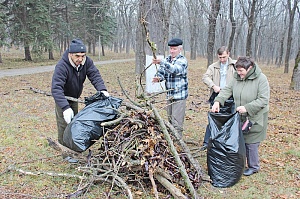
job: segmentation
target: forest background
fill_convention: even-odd
[[[132,80],[143,71],[145,64],[145,56],[154,54],[167,55],[167,41],[174,36],[184,39],[184,54],[188,57],[190,65],[190,96],[188,106],[186,138],[201,141],[206,123],[208,89],[203,85],[199,87],[199,79],[208,65],[215,60],[216,49],[223,44],[229,46],[233,58],[243,55],[251,56],[257,61],[269,78],[271,89],[271,110],[269,118],[269,138],[261,147],[263,171],[252,178],[245,178],[235,187],[228,189],[215,189],[205,183],[200,191],[205,198],[299,198],[299,145],[299,87],[298,60],[299,52],[299,0],[233,0],[227,1],[215,0],[211,1],[199,0],[137,1],[98,1],[39,1],[1,0],[0,31],[1,41],[0,68],[4,69],[55,64],[72,39],[80,37],[88,47],[88,55],[97,60],[114,59],[134,57],[136,62],[99,66],[100,71],[108,78],[107,83],[113,95],[122,96],[117,84],[114,74],[122,77],[128,89],[134,93],[135,87]],[[1,105],[1,127],[0,134],[1,142],[0,151],[1,173],[0,196],[12,198],[57,197],[59,193],[70,193],[78,182],[74,180],[48,177],[31,177],[8,171],[9,166],[16,165],[28,170],[56,170],[62,172],[75,172],[73,167],[59,161],[60,157],[48,147],[45,138],[49,136],[55,138],[56,130],[53,112],[53,102],[51,98],[34,94],[28,90],[29,86],[37,87],[48,91],[51,73],[2,78],[0,95],[4,101]],[[105,192],[95,186],[88,198],[96,198]],[[93,94],[94,90],[87,85],[83,97]],[[156,51],[152,52],[146,40],[156,43]],[[205,154],[200,154],[200,161],[205,169]]]

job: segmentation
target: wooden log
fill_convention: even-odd
[[[155,173],[154,176],[159,182],[161,184],[168,190],[175,199],[185,199],[189,198],[187,197],[186,196],[182,194],[181,190],[177,188],[169,181],[161,175],[159,173]]]

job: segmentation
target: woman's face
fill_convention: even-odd
[[[248,72],[251,70],[252,66],[250,66],[247,71],[245,68],[241,67],[237,67],[236,72],[237,70],[238,75],[243,79],[244,79]]]

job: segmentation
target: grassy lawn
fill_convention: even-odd
[[[1,99],[0,112],[0,198],[63,198],[63,194],[70,194],[84,183],[78,178],[47,175],[51,172],[67,174],[80,174],[76,165],[71,165],[63,161],[60,154],[49,146],[46,137],[54,139],[57,137],[53,98],[31,92],[29,86],[50,92],[52,72],[37,74],[0,78],[1,89],[0,94]],[[278,68],[274,66],[259,63],[269,80],[271,89],[270,112],[269,116],[268,137],[260,146],[261,168],[260,172],[249,177],[243,177],[235,186],[228,188],[217,188],[208,183],[203,183],[197,192],[204,198],[211,199],[234,198],[238,199],[243,198],[275,198],[284,199],[300,198],[300,124],[299,91],[289,91],[289,84],[291,79],[292,68],[289,74],[283,74],[283,68]],[[185,126],[184,139],[199,142],[199,147],[202,142],[207,121],[208,104],[206,102],[208,98],[208,90],[202,82],[201,78],[206,69],[206,60],[201,57],[196,60],[189,60],[189,89],[190,95],[188,99]],[[136,86],[134,82],[136,77],[134,72],[135,62],[109,64],[98,67],[105,81],[110,94],[116,97],[125,98],[117,82],[117,77],[119,77],[123,85],[133,98]],[[55,64],[57,60],[53,62],[29,62],[19,61],[23,54],[18,54],[18,59],[12,54],[6,54],[2,53],[2,58],[6,63],[0,65],[0,69]],[[106,184],[97,184],[89,187],[89,192],[80,198],[105,198],[105,193],[109,191],[110,186]],[[155,198],[151,191],[143,192],[133,189],[134,198]],[[82,98],[96,93],[94,88],[86,81]],[[120,55],[109,52],[102,60],[128,58],[125,54]],[[205,152],[201,152],[197,156],[201,166],[207,171]],[[126,198],[122,194],[118,195],[120,191],[116,189],[111,198]],[[41,172],[36,175],[29,175],[23,172]],[[91,150],[97,150],[97,144],[92,146]],[[164,110],[160,109],[163,116]],[[162,103],[159,107],[164,107]]]

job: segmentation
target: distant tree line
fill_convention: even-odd
[[[284,72],[288,73],[288,64],[290,60],[295,58],[298,53],[300,40],[299,33],[300,29],[299,10],[299,0],[163,0],[59,0],[26,0],[0,0],[0,45],[16,45],[24,48],[25,60],[32,60],[31,53],[40,54],[49,53],[49,59],[53,59],[53,51],[63,51],[68,47],[70,40],[76,37],[83,39],[88,48],[89,53],[96,54],[96,48],[101,45],[101,51],[104,56],[104,47],[109,48],[115,52],[124,52],[128,53],[133,49],[139,57],[147,51],[145,31],[142,26],[142,19],[146,20],[150,35],[150,39],[157,44],[158,54],[165,54],[167,39],[174,37],[181,37],[184,41],[184,49],[190,52],[190,59],[194,59],[198,56],[207,57],[209,65],[215,57],[215,52],[218,47],[225,45],[229,47],[233,58],[242,55],[252,56],[255,60],[285,66]]]

